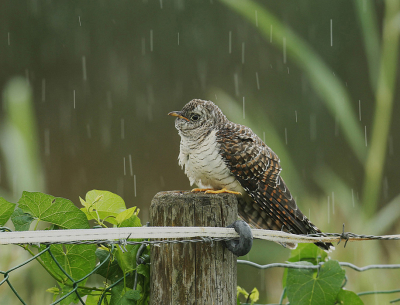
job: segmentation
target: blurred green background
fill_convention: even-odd
[[[17,201],[23,190],[35,190],[70,199],[79,205],[78,197],[93,189],[109,190],[123,196],[128,206],[140,206],[142,221],[148,221],[150,200],[158,191],[190,189],[188,180],[178,165],[179,139],[173,120],[167,113],[181,108],[192,98],[210,99],[220,106],[230,120],[251,127],[281,158],[282,174],[303,212],[324,232],[340,232],[344,222],[348,231],[363,234],[392,234],[400,232],[400,182],[398,150],[400,123],[398,38],[400,30],[400,2],[396,0],[378,1],[347,0],[259,1],[161,1],[31,1],[2,1],[0,5],[0,88],[2,95],[0,113],[0,194],[10,200]],[[361,266],[368,264],[399,263],[399,242],[370,242],[348,243],[345,249],[340,245],[331,257]],[[239,265],[238,284],[249,291],[255,286],[261,291],[261,302],[277,302],[280,296],[282,269],[262,271]],[[399,270],[361,273],[347,271],[349,279],[347,286],[355,291],[398,289]],[[32,265],[14,277],[27,301],[34,304],[50,301],[50,296],[42,291],[52,285],[52,281],[34,280],[42,276]],[[283,262],[289,257],[289,251],[273,243],[257,241],[252,251],[245,258],[260,263]],[[27,257],[15,255],[15,247],[1,247],[2,271]],[[14,304],[18,302],[3,285],[0,289],[0,303]],[[379,303],[394,299],[394,295],[378,297]],[[365,303],[376,302],[375,296],[362,296]]]

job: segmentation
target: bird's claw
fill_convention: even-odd
[[[240,192],[232,191],[225,188],[218,190],[208,190],[204,192],[207,194],[214,194],[225,193],[229,193],[239,195],[243,195]]]

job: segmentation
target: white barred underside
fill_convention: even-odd
[[[219,152],[219,148],[216,139],[216,130],[214,130],[202,141],[193,141],[181,134],[181,139],[179,159],[180,166],[185,168],[185,173],[188,177],[191,185],[195,184],[201,188],[207,188],[220,189],[225,188],[234,191],[244,193],[244,191],[240,184],[232,174],[226,165]]]

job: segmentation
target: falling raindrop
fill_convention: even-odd
[[[178,31],[178,45],[180,45],[180,33]]]
[[[133,171],[132,160],[132,156],[133,155],[129,154],[129,158],[130,168],[130,175],[133,176]]]
[[[82,62],[83,76],[83,80],[86,81],[87,79],[86,64],[86,57],[84,56],[82,56]]]
[[[283,61],[285,65],[287,60],[286,55],[286,37],[283,37]]]
[[[242,64],[244,64],[245,58],[245,44],[243,41],[242,46]]]
[[[287,137],[287,128],[285,128],[285,140],[286,146],[288,144]]]
[[[297,115],[297,111],[295,111],[295,121],[297,124],[298,120]]]
[[[153,52],[153,30],[150,30],[150,51]]]
[[[46,81],[43,77],[42,82],[42,102],[45,102],[45,95],[46,85]]]
[[[125,119],[121,118],[121,139],[124,140],[125,138],[125,131],[124,120]]]
[[[233,53],[232,52],[232,31],[229,31],[229,54]]]
[[[359,121],[361,121],[361,102],[359,99]]]
[[[88,138],[91,138],[91,129],[90,124],[87,124],[87,132]]]
[[[81,18],[82,17],[78,16],[79,21],[79,25],[82,26],[81,22]]]
[[[163,9],[163,2],[164,1],[160,0],[160,8]]]
[[[257,71],[256,74],[256,79],[257,89],[260,90],[259,78],[258,73]]]
[[[330,44],[332,48],[333,45],[333,23],[332,19],[330,19]]]
[[[243,97],[243,119],[245,119],[245,97]]]
[[[10,32],[8,32],[8,45],[10,45]]]
[[[234,80],[235,92],[236,96],[239,96],[239,85],[238,74],[236,73],[234,73]]]
[[[136,175],[134,175],[134,195],[136,198]]]
[[[46,128],[45,131],[44,136],[45,156],[49,156],[50,154],[50,132],[48,128]]]
[[[255,15],[256,27],[258,27],[258,14],[256,9],[255,11]]]
[[[328,204],[327,202],[328,206],[328,210],[327,208],[328,212],[328,223],[330,223],[330,198],[328,195]]]
[[[124,156],[123,160],[124,166],[124,176],[126,176],[126,159]]]
[[[270,43],[272,43],[272,39],[273,27],[271,23],[270,30]]]
[[[74,110],[76,107],[76,92],[77,91],[73,90],[73,98]]]
[[[367,130],[365,125],[365,146],[367,146]]]

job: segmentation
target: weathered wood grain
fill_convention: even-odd
[[[167,305],[188,304],[206,304],[225,305],[236,304],[236,288],[237,278],[236,257],[224,247],[221,242],[203,243],[165,244],[151,247],[151,288],[150,305],[156,305],[163,304]],[[172,191],[158,193],[152,200],[150,211],[151,219],[151,226],[201,226],[224,227],[234,222],[237,218],[237,208],[238,198],[231,194],[210,194]]]

